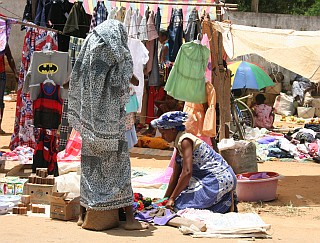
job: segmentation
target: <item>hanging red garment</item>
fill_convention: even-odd
[[[149,124],[153,119],[157,118],[155,114],[155,101],[161,101],[165,99],[165,96],[164,87],[158,87],[150,86],[149,89],[148,101],[147,112],[147,116],[146,123]]]
[[[54,50],[58,50],[57,38],[57,34],[55,32],[47,31],[40,29],[30,27],[26,27],[26,33],[23,46],[22,53],[22,58],[19,76],[17,95],[16,112],[14,127],[14,130],[9,147],[12,151],[18,146],[23,146],[25,145],[32,148],[36,148],[36,140],[39,134],[37,130],[33,126],[33,111],[32,104],[29,93],[25,94],[21,92],[24,84],[24,79],[28,70],[33,52],[36,51],[42,51],[43,49]]]

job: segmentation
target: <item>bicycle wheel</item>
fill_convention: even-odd
[[[234,102],[232,102],[231,106],[232,120],[230,124],[230,132],[233,138],[237,140],[238,139],[242,140],[245,136],[245,133],[246,127],[253,127],[254,123],[252,111],[250,109],[243,101],[235,99]]]
[[[242,140],[244,139],[245,131],[244,126],[241,125],[241,117],[238,115],[240,114],[236,103],[232,104],[231,105],[231,110],[232,120],[230,123],[229,131],[232,136],[235,140],[239,140],[238,139]]]
[[[245,126],[250,127],[254,127],[254,118],[253,114],[251,110],[248,106],[247,104],[240,100],[235,100],[236,104],[240,111],[241,115],[240,114],[241,119],[240,124],[243,125],[245,124]]]

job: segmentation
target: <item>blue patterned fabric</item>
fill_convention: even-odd
[[[207,209],[219,213],[225,213],[229,211],[232,202],[231,195],[232,191],[236,189],[236,177],[232,169],[223,158],[220,154],[216,153],[209,145],[204,142],[202,142],[200,146],[193,151],[193,168],[192,175],[187,188],[175,199],[175,206],[179,211],[186,208]],[[181,156],[177,154],[176,163],[183,168],[183,160]]]
[[[168,129],[175,128],[179,131],[183,131],[185,130],[185,126],[182,124],[188,119],[188,115],[186,112],[176,111],[172,111],[174,112],[169,112],[165,113],[158,118],[151,121],[151,125],[155,128],[164,129]]]

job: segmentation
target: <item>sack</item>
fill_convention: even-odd
[[[284,93],[280,93],[281,94],[276,97],[273,107],[275,113],[281,115],[289,116],[293,115],[294,112],[293,97],[285,94]]]
[[[315,115],[316,117],[320,117],[320,98],[314,98],[311,103],[311,106],[315,108]]]
[[[315,107],[298,107],[297,109],[298,117],[305,118],[305,119],[309,118],[313,118],[315,114]]]
[[[284,79],[284,75],[280,72],[274,72],[270,74],[270,78],[273,80],[274,84],[274,86],[272,86],[266,87],[265,93],[275,94],[280,94],[280,93],[282,89],[282,85],[281,81]]]
[[[267,87],[266,88],[265,92],[271,94],[280,94],[280,93],[282,89],[282,83],[273,83],[276,85]]]
[[[246,172],[257,172],[258,170],[256,154],[256,147],[254,143],[250,142],[245,145],[241,147],[233,148],[220,151],[221,156],[223,157],[232,168],[236,175],[237,174],[238,174]]]

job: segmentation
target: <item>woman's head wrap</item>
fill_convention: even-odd
[[[182,124],[188,119],[188,115],[186,112],[176,111],[172,111],[174,112],[169,112],[165,113],[158,118],[151,121],[151,125],[155,128],[166,129],[176,128],[179,131],[183,131],[185,130],[185,126]]]

